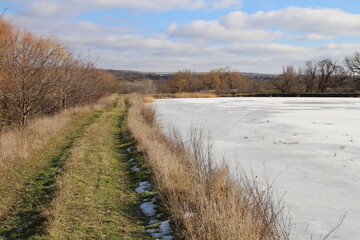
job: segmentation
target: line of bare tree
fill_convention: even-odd
[[[256,92],[260,90],[260,83],[256,81],[248,79],[242,74],[235,71],[231,71],[231,67],[224,67],[222,68],[216,69],[206,73],[199,73],[193,72],[189,70],[185,70],[176,72],[172,77],[169,83],[170,87],[169,86],[170,91],[182,92],[205,91],[212,91],[220,94],[227,93],[234,91],[241,92]]]
[[[185,70],[179,71],[173,74],[170,81],[154,88],[158,92],[183,92],[206,91],[212,91],[219,94],[238,93],[265,93],[269,91],[277,91],[283,93],[355,93],[360,91],[360,53],[356,52],[351,56],[345,57],[342,65],[330,58],[325,58],[319,61],[306,61],[304,66],[297,70],[291,65],[284,67],[282,73],[275,77],[270,81],[265,81],[253,79],[249,79],[244,75],[238,72],[231,71],[230,67],[219,68],[206,73],[197,73],[190,70]]]
[[[360,90],[360,52],[356,52],[351,56],[349,56],[344,59],[344,66],[329,58],[314,62],[315,61],[307,61],[304,66],[300,68],[296,71],[292,65],[283,68],[282,74],[273,80],[273,86],[282,93],[298,92],[315,93],[313,92],[322,93],[329,92],[333,93],[356,92]]]
[[[93,102],[102,96],[118,90],[118,82],[115,77],[110,74],[96,69],[94,62],[87,60],[82,60],[79,56],[75,56],[72,50],[57,41],[53,39],[39,37],[26,30],[22,30],[10,24],[0,17],[0,126],[11,125],[20,125],[25,126],[30,119],[43,114],[50,114],[71,106]]]
[[[325,58],[319,61],[306,61],[305,65],[297,70],[291,65],[284,67],[282,73],[272,78],[272,81],[266,81],[254,79],[249,79],[244,75],[238,72],[231,71],[230,67],[226,67],[213,70],[207,73],[198,73],[187,70],[179,71],[173,74],[171,80],[166,84],[156,87],[157,90],[163,92],[183,92],[206,91],[212,91],[219,94],[238,93],[263,93],[277,91],[283,93],[354,93],[360,91],[360,53],[356,51],[353,55],[345,58],[342,65],[330,58]]]

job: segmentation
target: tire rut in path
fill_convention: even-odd
[[[144,199],[134,191],[138,184],[137,177],[131,176],[130,165],[128,161],[131,157],[135,157],[135,150],[132,154],[126,150],[134,144],[127,131],[126,124],[126,107],[117,107],[103,114],[99,120],[88,128],[84,134],[83,138],[78,141],[72,151],[72,155],[65,165],[64,170],[57,180],[58,187],[56,195],[47,211],[48,221],[46,230],[41,239],[133,239],[154,239],[146,231],[145,217],[139,207]]]
[[[87,127],[96,121],[100,117],[101,113],[97,112],[88,115],[81,119],[76,129],[72,132],[68,132],[63,136],[66,140],[64,144],[58,148],[56,152],[49,157],[48,164],[41,169],[28,183],[25,190],[21,194],[20,200],[13,206],[7,218],[1,221],[0,232],[0,239],[8,240],[13,239],[30,239],[37,235],[41,234],[44,230],[44,223],[46,222],[46,218],[42,215],[44,209],[46,209],[54,196],[56,188],[56,179],[61,171],[64,164],[69,157],[74,143],[77,139],[81,138]]]

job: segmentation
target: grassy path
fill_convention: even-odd
[[[128,160],[129,154],[126,150],[131,143],[126,132],[125,121],[125,109],[116,108],[104,114],[96,123],[88,128],[83,137],[76,145],[72,151],[72,156],[67,162],[58,183],[59,190],[48,212],[49,221],[47,231],[43,238],[48,239],[151,239],[146,233],[139,209],[140,199],[133,189],[134,183],[129,175],[128,169],[129,165]]]
[[[146,231],[144,217],[139,207],[143,199],[134,190],[139,180],[144,180],[148,173],[131,173],[129,159],[135,157],[137,153],[126,151],[133,143],[126,129],[126,109],[123,103],[119,102],[118,106],[106,111],[89,114],[76,121],[68,131],[56,139],[37,155],[39,163],[34,176],[27,172],[29,181],[25,190],[19,195],[19,199],[10,209],[8,213],[0,218],[0,239],[138,239],[153,239]]]
[[[65,160],[69,157],[71,148],[76,140],[81,137],[86,127],[95,121],[101,114],[97,112],[90,114],[86,114],[71,124],[67,131],[59,136],[50,143],[46,145],[43,149],[32,157],[31,164],[26,168],[21,171],[17,172],[16,180],[23,182],[24,188],[16,193],[12,193],[10,182],[8,186],[2,186],[4,191],[10,192],[13,198],[17,197],[18,200],[9,205],[7,211],[0,216],[0,239],[25,239],[43,230],[42,224],[44,220],[42,213],[42,209],[48,205],[53,195],[55,188],[55,183],[56,177],[60,171]]]

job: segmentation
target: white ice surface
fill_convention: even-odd
[[[292,217],[292,221],[296,226],[296,231],[299,237],[313,235],[313,239],[320,239],[336,225],[343,214],[348,212],[344,222],[337,232],[335,239],[348,240],[360,239],[360,99],[352,98],[211,98],[207,99],[172,99],[156,100],[156,107],[158,116],[165,130],[171,125],[179,129],[185,137],[192,126],[200,126],[210,131],[215,143],[215,159],[220,162],[224,158],[232,169],[236,169],[240,166],[250,174],[250,169],[262,182],[266,173],[269,179],[276,179],[276,187],[280,196],[285,193],[284,199]],[[307,234],[303,234],[308,226]]]

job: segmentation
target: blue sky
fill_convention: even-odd
[[[360,2],[353,0],[342,1],[334,0],[301,0],[283,1],[277,0],[125,0],[0,0],[0,9],[8,8],[5,15],[5,19],[44,37],[54,37],[87,56],[89,52],[94,59],[98,59],[98,66],[104,68],[167,72],[188,69],[195,71],[207,71],[229,65],[233,70],[245,72],[279,73],[284,65],[302,66],[306,60],[318,60],[329,56],[341,63],[344,57],[360,50]]]

